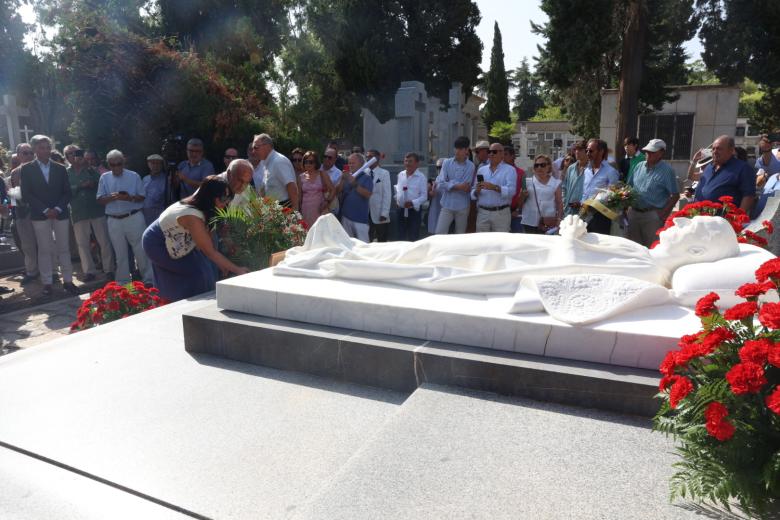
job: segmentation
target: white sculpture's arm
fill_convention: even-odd
[[[576,215],[568,215],[560,222],[559,229],[559,235],[565,238],[572,240],[579,238],[587,233],[587,226],[585,222]]]

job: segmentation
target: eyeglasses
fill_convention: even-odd
[[[123,165],[123,162],[110,162],[107,164],[111,167],[118,167]]]
[[[504,151],[502,150],[489,150],[489,154],[492,155],[498,154],[499,153]]]
[[[586,152],[588,154],[595,153],[599,150],[595,149],[587,149]]]
[[[534,163],[533,167],[536,168],[541,168],[545,167],[550,163]]]
[[[306,160],[302,162],[305,165],[311,164],[313,165],[317,163],[313,160]]]

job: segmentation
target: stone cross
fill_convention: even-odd
[[[5,116],[6,127],[9,140],[9,149],[14,149],[17,144],[17,139],[20,135],[19,122],[19,117],[29,117],[29,111],[17,105],[15,96],[9,95],[3,95],[3,102],[0,106],[0,115]]]
[[[25,123],[24,128],[20,129],[19,133],[24,136],[22,141],[29,144],[30,134],[34,134],[33,130],[28,128],[27,123],[26,125]]]

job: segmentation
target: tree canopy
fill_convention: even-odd
[[[494,24],[494,31],[493,44],[491,52],[490,68],[485,78],[485,88],[487,100],[482,112],[483,121],[487,128],[492,128],[494,123],[499,122],[508,122],[510,118],[508,91],[509,86],[504,63],[504,56],[501,33],[497,21]]]
[[[525,57],[519,66],[510,74],[510,85],[516,89],[512,110],[519,120],[528,120],[535,115],[545,105],[544,100],[541,94],[541,89],[537,79],[530,69],[527,59]]]

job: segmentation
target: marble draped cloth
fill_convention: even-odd
[[[482,233],[459,235],[434,235],[416,242],[365,243],[349,238],[334,216],[327,215],[320,218],[310,230],[303,246],[290,249],[282,262],[273,268],[275,275],[354,280],[400,285],[417,289],[490,296],[514,296],[508,312],[529,312],[545,310],[555,318],[568,323],[586,323],[596,321],[633,308],[669,302],[672,298],[667,287],[671,273],[652,259],[647,248],[621,237],[562,230],[562,236],[533,235],[502,233]]]

